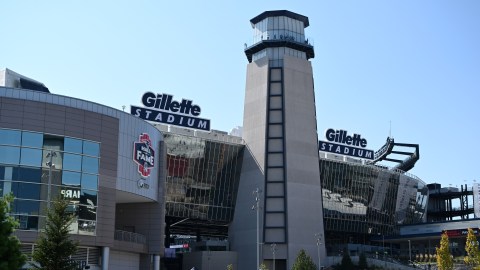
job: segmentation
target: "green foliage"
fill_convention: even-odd
[[[13,217],[9,216],[10,208],[10,203],[13,202],[13,195],[10,194],[0,198],[0,269],[11,270],[16,270],[22,267],[26,260],[26,256],[20,252],[20,243],[17,237],[13,235],[14,230],[17,224]]]
[[[468,228],[468,233],[466,239],[465,250],[467,254],[468,255],[464,257],[464,260],[465,264],[471,267],[479,266],[480,260],[479,261],[480,257],[479,245],[476,237],[473,230],[470,228]]]
[[[69,238],[69,227],[73,221],[74,216],[67,211],[68,201],[59,198],[52,202],[52,208],[48,209],[45,231],[41,235],[37,242],[37,245],[33,254],[33,259],[40,265],[34,265],[34,269],[49,270],[72,270],[76,269],[75,264],[69,257],[77,252],[78,242],[74,241]]]
[[[359,261],[358,268],[361,269],[368,269],[368,265],[366,256],[364,252],[361,252],[359,257]]]
[[[345,270],[352,270],[357,269],[354,265],[349,254],[348,250],[346,249],[343,250],[343,255],[340,267],[340,269]]]
[[[260,270],[268,270],[268,269],[265,264],[262,263],[260,266]]]
[[[453,260],[450,252],[449,245],[449,241],[447,233],[446,232],[442,234],[442,235],[440,243],[440,247],[436,247],[436,251],[437,265],[438,270],[452,270],[453,268]]]
[[[292,270],[315,270],[317,269],[316,266],[309,255],[307,255],[304,249],[301,249],[293,265]]]
[[[231,264],[227,265],[227,270],[233,270],[233,266],[234,265]]]

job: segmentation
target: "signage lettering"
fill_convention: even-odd
[[[80,198],[80,190],[73,190],[67,189],[69,190],[61,190],[61,194],[62,194],[64,198],[78,198],[76,199]]]
[[[199,116],[201,110],[198,105],[193,105],[191,100],[182,99],[182,102],[173,101],[173,95],[165,94],[159,94],[155,95],[155,94],[151,92],[146,92],[142,98],[142,102],[146,107],[159,109],[174,112],[179,112],[183,114],[190,114],[194,116]]]
[[[146,92],[142,97],[142,104],[146,107],[131,106],[131,114],[144,120],[180,126],[183,127],[197,129],[206,131],[210,131],[210,120],[208,119],[199,118],[201,111],[200,106],[193,104],[192,100],[183,99],[180,101],[173,100],[173,95],[165,94],[156,94],[152,92]]]
[[[359,134],[348,135],[348,132],[345,130],[336,130],[331,128],[326,130],[325,136],[328,141],[323,141],[319,140],[319,151],[334,153],[336,154],[349,156],[372,160],[374,157],[374,151],[366,149],[364,149],[367,145],[367,140]]]
[[[361,138],[361,135],[357,134],[353,134],[353,136],[351,136],[347,135],[347,131],[343,130],[339,130],[329,129],[326,132],[326,136],[327,140],[331,142],[335,142],[348,145],[351,145],[364,148],[367,146],[367,140],[363,138]]]

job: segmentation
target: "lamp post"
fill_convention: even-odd
[[[382,244],[383,254],[383,258],[385,267],[386,269],[386,256],[385,247],[385,243],[384,234],[382,234]]]
[[[316,242],[317,248],[318,264],[318,269],[321,270],[321,263],[320,250],[320,246],[322,238],[321,233],[315,233]]]
[[[56,152],[52,151],[54,150],[49,150],[51,151],[45,156],[50,159],[49,160],[46,164],[49,168],[48,182],[47,191],[47,208],[50,209],[51,197],[51,191],[52,173],[52,168],[56,167],[55,166],[53,163],[53,157],[56,157]]]
[[[260,269],[260,235],[259,224],[260,218],[259,220],[260,206],[260,194],[262,191],[258,188],[257,188],[253,191],[253,195],[255,195],[255,205],[251,208],[254,210],[256,210],[256,217],[257,221],[256,228],[256,242],[257,256],[257,260],[256,265],[257,269]]]
[[[409,262],[411,263],[412,262],[411,253],[411,240],[408,240],[409,250]]]
[[[271,248],[273,255],[273,270],[275,270],[275,257],[276,247],[276,243],[272,243],[274,244],[271,244]]]

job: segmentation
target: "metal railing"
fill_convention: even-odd
[[[146,236],[145,236],[141,234],[125,231],[119,230],[115,230],[114,239],[120,241],[132,242],[142,244],[146,244]]]

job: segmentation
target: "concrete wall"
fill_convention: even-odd
[[[229,251],[199,251],[201,252],[184,253],[183,258],[183,270],[189,270],[195,267],[200,270],[206,269],[211,270],[223,270],[227,269],[227,266],[231,264],[233,265],[233,269],[246,269],[237,267],[237,253]]]
[[[266,135],[266,108],[268,67],[266,59],[250,63],[247,67],[247,79],[244,110],[244,126],[243,138],[246,144],[238,190],[235,212],[232,224],[229,229],[229,239],[231,242],[231,250],[238,251],[238,260],[239,264],[237,269],[255,269],[256,261],[256,240],[257,226],[256,211],[252,210],[252,207],[255,203],[255,196],[251,193],[257,188],[264,190],[265,137]],[[260,210],[260,229],[263,225],[263,212]],[[259,233],[263,233],[262,228]],[[263,207],[263,198],[261,204]]]
[[[320,181],[317,126],[312,69],[311,62],[288,56],[284,56],[284,77],[286,157],[287,189],[288,241],[288,264],[290,268],[301,248],[305,249],[307,254],[313,258],[318,258],[315,233],[324,235],[323,220],[323,212]],[[325,245],[321,245],[321,256],[325,256]]]
[[[139,270],[140,260],[140,255],[126,252],[118,251],[110,251],[109,269],[116,270]]]

